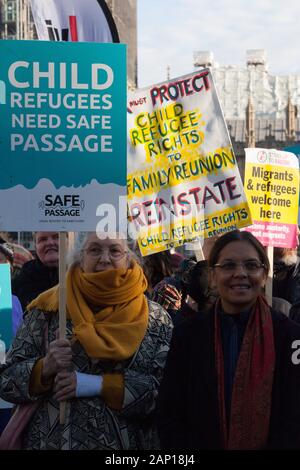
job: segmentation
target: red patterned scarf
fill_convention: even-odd
[[[223,448],[228,449],[246,449],[251,450],[263,448],[267,441],[269,430],[269,424],[271,409],[271,402],[274,370],[275,366],[275,354],[272,319],[269,306],[263,297],[259,296],[248,322],[244,336],[236,368],[232,392],[230,421],[227,425],[224,390],[224,365],[221,336],[220,319],[218,312],[219,302],[217,302],[215,312],[215,344],[216,364],[218,380],[218,395],[221,432]]]

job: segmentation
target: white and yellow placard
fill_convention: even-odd
[[[127,185],[129,218],[131,222],[131,233],[137,233],[142,256],[174,247],[189,241],[195,241],[251,224],[251,218],[238,168],[210,70],[205,69],[173,80],[136,91],[128,97],[128,164]]]
[[[250,231],[260,240],[263,245],[288,248],[297,246],[297,227],[298,211],[299,189],[299,165],[297,156],[290,152],[282,151],[271,149],[253,148],[245,149],[246,156],[245,177],[245,190],[251,211],[253,221],[253,225],[246,229]]]

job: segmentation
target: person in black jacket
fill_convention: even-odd
[[[219,238],[212,249],[209,259],[212,283],[217,288],[219,297],[212,309],[206,314],[199,312],[194,318],[175,327],[163,379],[159,393],[157,412],[157,421],[162,449],[240,449],[300,449],[300,326],[284,315],[271,309],[261,293],[266,281],[269,269],[269,260],[262,245],[251,233],[235,231],[226,234]]]
[[[178,325],[187,319],[189,319],[197,315],[198,311],[204,312],[208,310],[215,301],[215,292],[209,287],[209,271],[208,262],[205,260],[201,260],[190,266],[182,275],[182,283],[184,287],[185,296],[181,304],[181,308],[177,311],[173,319],[174,326]]]
[[[34,234],[36,253],[37,258],[24,264],[18,276],[12,280],[12,292],[19,298],[24,311],[29,303],[41,293],[49,289],[58,283],[59,244],[59,236],[58,232],[37,232]]]
[[[296,303],[290,308],[289,314],[289,318],[295,322],[300,323],[300,301]]]
[[[300,303],[300,258],[297,254],[297,249],[279,248],[274,248],[274,264],[273,287],[273,296],[283,298],[288,301],[293,305]]]

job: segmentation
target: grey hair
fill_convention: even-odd
[[[80,264],[82,257],[82,252],[90,235],[97,232],[79,232],[76,238],[75,245],[74,249],[69,253],[68,260],[68,266]],[[140,264],[140,260],[134,251],[129,247],[127,238],[121,233],[120,234],[116,233],[116,238],[120,238],[120,239],[124,240],[128,254],[128,260],[130,265],[133,259]]]
[[[87,239],[90,234],[90,232],[78,232],[75,241],[73,250],[69,253],[68,258],[68,264],[69,266],[77,264],[80,264],[82,251],[86,243]]]

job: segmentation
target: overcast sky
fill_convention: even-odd
[[[138,0],[138,68],[139,88],[165,80],[167,75],[167,68],[169,64],[171,77],[176,77],[193,71],[193,52],[203,50],[211,50],[214,54],[214,59],[221,65],[246,65],[246,49],[265,49],[269,66],[269,72],[273,75],[300,74],[300,0]]]

